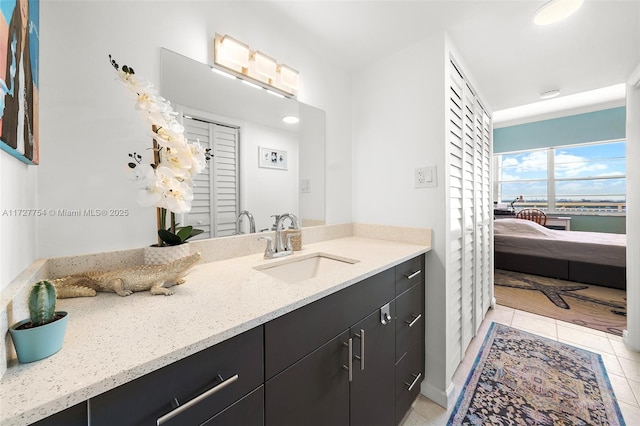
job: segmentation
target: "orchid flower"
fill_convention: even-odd
[[[184,134],[185,129],[176,119],[177,113],[173,110],[170,102],[162,97],[149,81],[137,77],[132,68],[125,65],[121,67],[110,57],[110,62],[117,72],[117,80],[127,87],[135,96],[135,108],[143,112],[146,119],[151,125],[152,129],[151,135],[157,143],[157,156],[153,165],[142,164],[142,156],[135,153],[129,155],[133,160],[128,164],[132,171],[130,178],[138,189],[137,202],[143,206],[155,206],[160,209],[158,224],[159,236],[158,245],[175,244],[174,239],[165,239],[162,234],[167,234],[165,220],[167,209],[171,212],[171,229],[174,233],[176,213],[190,212],[193,199],[193,177],[205,169],[207,157],[206,152],[199,143],[189,144]],[[203,231],[194,229],[190,236],[179,238],[177,244]]]

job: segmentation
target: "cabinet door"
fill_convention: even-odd
[[[351,334],[354,358],[353,365],[353,376],[350,386],[350,426],[377,426],[394,425],[395,411],[395,390],[394,385],[395,347],[394,343],[395,331],[393,321],[382,324],[379,309],[371,314],[351,328]],[[391,302],[391,314],[393,318],[395,309]]]
[[[348,372],[342,367],[348,364],[348,350],[345,344],[349,338],[349,331],[345,331],[265,383],[265,425],[270,426],[297,426],[301,425],[310,426],[337,426],[349,424],[349,389]]]
[[[265,324],[265,378],[269,379],[316,349],[376,309],[394,298],[394,269],[391,268],[344,289],[275,319]]]

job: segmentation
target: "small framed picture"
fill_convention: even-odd
[[[271,168],[278,169],[287,170],[287,153],[286,151],[263,147],[259,147],[259,167],[266,168]]]

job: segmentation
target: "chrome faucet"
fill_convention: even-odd
[[[276,252],[282,252],[286,251],[293,252],[291,245],[290,239],[291,235],[288,235],[286,247],[283,241],[282,233],[283,223],[285,219],[290,219],[293,229],[299,230],[300,228],[299,223],[297,217],[293,214],[288,213],[284,213],[278,217],[276,224]]]
[[[292,233],[287,235],[286,243],[283,242],[282,233],[284,220],[288,218],[291,222],[294,229],[300,229],[299,223],[297,217],[293,214],[286,213],[279,216],[276,223],[276,232],[275,236],[276,240],[276,248],[273,247],[273,239],[267,236],[259,237],[258,240],[267,240],[267,245],[265,249],[264,258],[267,259],[275,258],[293,254],[293,250],[291,242],[291,237],[298,235],[300,233]]]
[[[243,216],[247,216],[249,220],[250,224],[250,233],[254,233],[256,232],[255,227],[255,221],[253,216],[249,211],[245,210],[244,210],[242,211],[241,211],[237,218],[236,225],[236,234],[242,234],[240,226]]]

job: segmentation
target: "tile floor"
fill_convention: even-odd
[[[473,339],[462,362],[456,371],[453,380],[455,387],[454,403],[446,410],[421,395],[417,399],[401,423],[401,426],[427,426],[446,425],[454,404],[471,368],[491,322],[500,323],[589,350],[600,354],[607,370],[608,375],[626,424],[631,425],[640,425],[640,353],[628,351],[621,337],[507,307],[498,305],[489,311],[479,330],[478,336]]]

